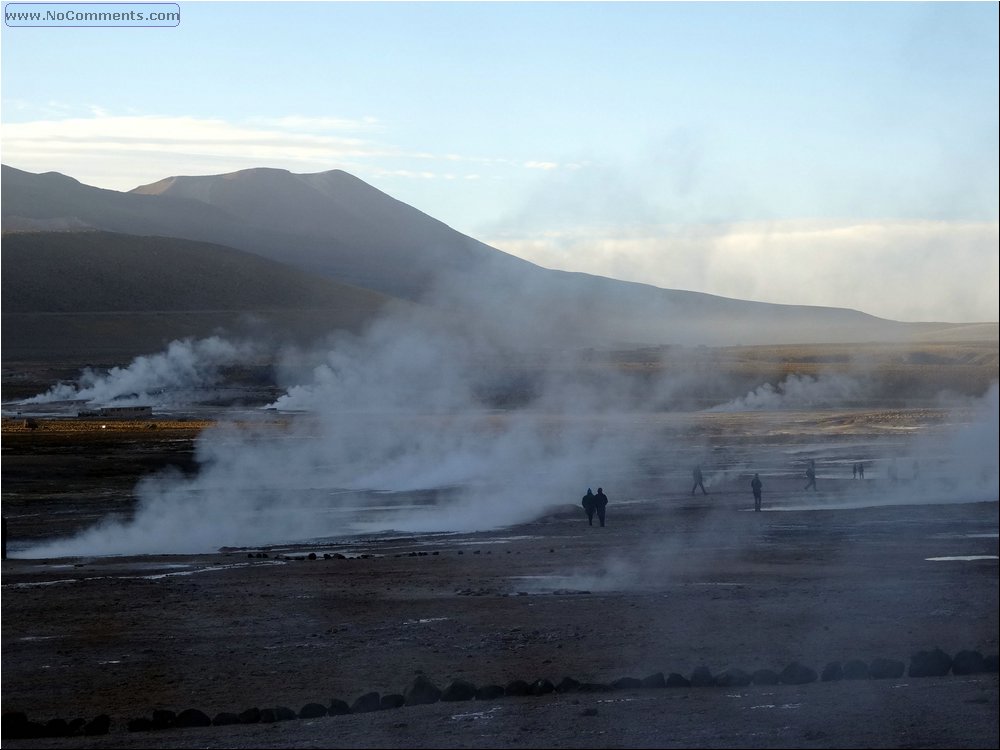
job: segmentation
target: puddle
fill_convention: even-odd
[[[946,556],[925,558],[926,561],[966,561],[989,560],[995,560],[1000,559],[997,555],[968,555],[966,556]]]
[[[756,709],[797,709],[801,707],[802,703],[796,703],[792,704],[762,704],[749,707],[751,710]]]
[[[436,617],[432,618],[425,618],[413,620],[407,620],[403,622],[403,625],[408,625],[425,624],[433,622],[445,621],[451,619],[446,617]]]
[[[464,721],[487,720],[493,718],[492,714],[502,711],[501,707],[493,707],[483,711],[473,712],[462,714],[457,714],[450,717],[453,720]]]

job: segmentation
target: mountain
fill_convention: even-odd
[[[213,299],[230,316],[295,296],[287,290],[301,286],[303,299],[314,293],[307,279],[352,286],[358,322],[378,306],[374,300],[390,297],[416,302],[441,313],[442,324],[468,326],[527,347],[762,344],[867,342],[996,334],[995,323],[981,329],[938,323],[904,324],[841,308],[760,303],[541,268],[475,240],[340,170],[300,175],[277,169],[251,169],[223,175],[172,177],[125,192],[97,189],[57,173],[34,174],[4,166],[1,177],[4,248],[13,241],[12,272],[4,268],[5,331],[8,315],[53,315],[52,305],[61,305],[61,314],[149,314],[149,307],[187,315]],[[93,271],[104,264],[143,282],[145,294],[114,292],[115,310],[92,310],[98,300],[112,301],[105,286],[117,284],[115,273],[102,276]],[[140,237],[172,238],[173,261],[163,262]],[[76,252],[79,293],[61,274]],[[240,268],[233,278],[255,293],[241,296],[224,284],[231,274],[226,268]],[[60,239],[51,231],[35,246],[23,238],[45,229],[70,232]],[[337,321],[312,318],[310,325],[337,327]],[[79,233],[83,228],[130,237]],[[360,288],[381,296],[361,299]],[[270,261],[271,265],[254,265],[251,258]],[[215,287],[231,291],[210,294]]]

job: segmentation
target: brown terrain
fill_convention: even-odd
[[[911,474],[889,479],[887,457],[905,458],[897,438],[966,422],[968,410],[945,408],[931,396],[942,388],[973,393],[996,378],[996,344],[885,350],[872,369],[920,397],[805,411],[645,415],[666,442],[700,442],[717,449],[720,463],[744,445],[765,445],[776,456],[818,452],[818,492],[805,492],[801,467],[793,460],[765,477],[763,513],[753,513],[747,473],[706,465],[709,495],[690,494],[690,466],[664,466],[651,459],[641,475],[620,486],[609,486],[608,525],[589,527],[578,498],[538,497],[539,518],[516,527],[464,533],[388,534],[190,554],[37,558],[20,555],[38,541],[69,535],[109,516],[130,516],[136,481],[165,467],[193,473],[195,439],[214,419],[163,418],[135,421],[10,417],[3,420],[3,500],[9,555],[3,562],[2,639],[3,746],[12,748],[349,747],[998,747],[998,505],[996,495],[954,497],[946,482],[930,499]],[[339,715],[247,724],[129,731],[130,721],[193,708],[208,716],[285,707],[297,716],[308,704],[356,703],[364,694],[404,695],[421,674],[442,690],[465,683],[516,692],[515,680],[535,685],[539,695],[500,695]],[[856,348],[707,350],[737,385],[774,375],[847,366]],[[795,662],[815,672],[807,682],[658,687],[657,674],[693,679],[702,667],[718,682],[742,672],[781,671]],[[35,723],[109,716],[107,734],[15,739],[16,711]],[[978,651],[988,662],[971,673],[923,677],[909,674],[913,654],[938,648],[953,657],[964,651]],[[901,675],[860,679],[821,679],[827,665],[857,660],[874,669],[879,658],[901,663]],[[41,392],[56,366],[18,369],[6,363],[5,399]],[[595,365],[641,371],[654,366],[637,354],[595,356]],[[864,454],[869,466],[865,480],[855,479],[843,457]],[[272,427],[282,430],[290,417],[274,416]]]

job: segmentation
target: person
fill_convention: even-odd
[[[806,471],[806,475],[809,481],[808,482],[804,489],[813,488],[815,492],[817,490],[816,483],[816,477],[814,460],[810,460],[809,466]]]
[[[593,519],[596,508],[596,498],[591,488],[588,488],[586,494],[582,499],[582,505],[587,515],[589,525],[593,526]]]
[[[700,487],[704,495],[708,494],[704,486],[702,472],[700,466],[696,466],[693,471],[694,484],[692,488],[691,494],[694,495],[697,488]]]
[[[852,477],[853,479],[857,479],[858,471],[858,464],[856,461],[852,466]]]
[[[864,463],[862,462],[858,462],[857,467],[858,465],[858,472],[860,479],[864,480]]]
[[[754,497],[754,508],[755,512],[759,512],[761,509],[761,501],[762,483],[759,476],[759,473],[755,473],[753,480],[751,481],[751,485]]]
[[[600,486],[595,496],[595,502],[596,511],[599,521],[601,527],[605,527],[606,511],[606,507],[608,503],[608,499]]]

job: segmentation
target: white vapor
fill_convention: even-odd
[[[115,367],[103,373],[89,368],[84,370],[75,384],[59,383],[48,391],[25,400],[24,404],[39,404],[60,401],[83,401],[90,405],[125,404],[153,405],[172,402],[185,396],[186,392],[210,387],[220,383],[220,368],[247,360],[255,354],[256,345],[246,342],[235,343],[218,337],[210,337],[205,339],[186,339],[172,341],[164,352],[136,357],[127,367]]]
[[[792,374],[776,385],[766,383],[741,397],[706,410],[712,412],[728,412],[815,409],[846,405],[861,399],[866,395],[865,385],[856,378],[831,372],[817,377]]]

